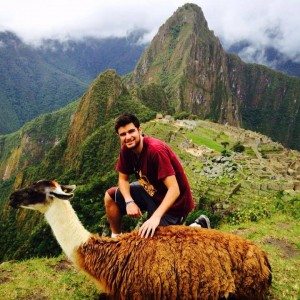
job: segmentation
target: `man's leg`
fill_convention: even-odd
[[[194,221],[195,222],[189,225],[192,226],[206,228],[210,229],[211,227],[209,218],[205,215],[201,215]]]
[[[126,207],[124,199],[119,190],[115,186],[106,191],[104,199],[106,212],[110,225],[112,236],[113,237],[121,233],[122,227],[122,216],[126,214]],[[130,190],[132,198],[141,210],[142,211],[147,211],[148,220],[157,208],[157,203],[156,205],[152,197],[148,195],[141,185],[137,182],[130,183]],[[175,217],[167,214],[162,217],[159,225],[162,226],[175,225],[182,224],[186,217]]]
[[[122,216],[118,206],[115,201],[111,197],[108,193],[107,191],[105,194],[104,200],[106,212],[110,226],[112,234],[113,235],[120,234],[121,232],[121,226]]]

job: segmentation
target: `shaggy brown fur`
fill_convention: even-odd
[[[54,181],[38,181],[27,188],[14,192],[10,197],[10,205],[15,208],[19,207],[38,210],[44,214],[53,231],[56,238],[67,256],[78,266],[98,282],[113,299],[144,300],[186,300],[190,299],[213,300],[218,299],[259,300],[264,298],[271,283],[271,269],[265,253],[258,247],[249,241],[237,236],[219,231],[185,226],[177,226],[159,227],[153,238],[143,239],[135,232],[125,234],[115,239],[92,236],[81,224],[68,199],[72,198],[75,185],[60,185]]]
[[[82,269],[86,271],[99,282],[114,299],[161,299],[220,299],[224,298],[237,299],[264,299],[271,282],[271,269],[265,253],[258,247],[251,242],[235,235],[212,230],[183,226],[170,226],[166,227],[159,227],[153,238],[141,239],[135,231],[115,239],[107,238],[93,237],[78,249],[78,263]]]

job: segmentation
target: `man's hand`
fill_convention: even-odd
[[[133,202],[129,203],[126,207],[127,215],[130,217],[138,218],[142,216],[142,214],[140,208]]]
[[[149,237],[153,237],[154,233],[160,222],[160,218],[158,217],[153,216],[143,223],[143,224],[140,228],[138,233],[143,239],[143,237],[147,238]]]

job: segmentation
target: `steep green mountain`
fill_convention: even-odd
[[[131,84],[141,86],[152,84],[156,85],[164,90],[174,112],[185,111],[196,115],[202,118],[206,118],[223,123],[228,122],[233,125],[239,125],[240,121],[239,108],[232,96],[228,79],[228,75],[226,55],[219,41],[209,29],[207,23],[201,10],[198,6],[191,4],[187,4],[177,10],[172,17],[167,20],[165,24],[160,27],[159,31],[141,57],[128,83]]]
[[[132,70],[145,46],[137,43],[143,32],[133,32],[126,38],[114,38],[100,39],[86,38],[80,41],[68,41],[62,42],[55,40],[45,40],[39,47],[26,44],[12,32],[0,32],[0,135],[15,131],[28,121],[43,113],[53,111],[64,106],[80,97],[99,73],[109,68],[115,68],[122,75]]]
[[[125,111],[130,111],[141,116],[141,120],[147,120],[154,117],[155,113],[141,103],[141,101],[132,97],[127,90],[121,79],[114,70],[107,70],[96,78],[82,98],[72,118],[72,122],[68,131],[65,142],[65,151],[56,162],[61,162],[63,168],[74,174],[75,178],[83,180],[87,178],[91,179],[90,175],[96,175],[97,180],[103,175],[114,168],[115,160],[118,154],[116,145],[118,143],[116,134],[111,130],[113,126],[112,120]],[[50,158],[50,162],[46,161],[51,169],[41,168],[46,173],[53,171],[53,163]],[[107,161],[96,173],[94,173],[100,161]],[[62,171],[59,167],[59,171],[56,176],[61,176]],[[112,160],[112,153],[115,159]]]
[[[290,77],[261,65],[247,64],[243,62],[236,56],[225,53],[219,41],[208,27],[206,21],[200,8],[193,4],[186,4],[175,12],[161,27],[149,47],[145,50],[131,76],[127,78],[127,85],[143,89],[150,85],[155,86],[158,92],[164,95],[171,107],[168,111],[175,112],[185,111],[201,118],[254,130],[266,134],[287,146],[296,149],[300,149],[299,131],[300,127],[300,78]]]

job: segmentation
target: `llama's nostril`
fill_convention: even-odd
[[[14,192],[9,198],[9,200],[8,205],[14,208],[18,208],[19,207],[19,203],[18,202],[20,201],[17,201],[17,198]]]
[[[12,200],[14,199],[10,199],[9,203],[7,204],[11,207],[16,208],[16,203]]]

